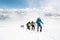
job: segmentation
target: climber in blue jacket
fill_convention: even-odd
[[[37,33],[39,30],[39,26],[40,28],[40,33],[42,30],[41,22],[43,25],[43,23],[40,18],[37,18],[36,22],[37,24]]]

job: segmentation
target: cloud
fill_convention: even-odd
[[[56,15],[60,17],[60,11],[56,11],[54,8],[49,5],[50,6],[44,7],[39,8],[41,9],[37,8],[30,8],[18,9],[0,9],[0,20],[4,19],[8,19],[11,20],[9,19],[14,20],[32,20],[30,19],[35,20],[36,20],[37,17],[45,17],[43,16],[48,15],[49,16],[53,14],[54,15]],[[21,17],[22,17],[22,18],[21,19]],[[51,13],[51,14],[50,14],[50,13]]]
[[[52,10],[53,9],[57,11],[58,10],[59,12],[60,8],[60,0],[25,0],[27,3],[29,8],[45,8],[46,10],[46,8]],[[50,9],[50,8],[51,8],[52,9]]]

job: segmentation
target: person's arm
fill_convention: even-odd
[[[43,25],[42,19],[41,22]]]

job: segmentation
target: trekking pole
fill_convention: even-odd
[[[43,26],[44,28],[44,23]]]
[[[43,23],[42,30],[43,31],[45,31],[45,25]]]

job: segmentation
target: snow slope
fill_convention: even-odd
[[[20,22],[19,21],[15,21],[15,22],[0,22],[0,40],[60,40],[60,38],[59,38],[60,36],[59,35],[60,35],[60,31],[59,32],[60,28],[59,28],[59,25],[60,24],[59,21],[56,21],[56,20],[50,20],[50,19],[45,20],[45,24],[43,25],[43,31],[42,32],[38,32],[35,30],[36,31],[28,30],[26,29],[26,27],[22,28],[20,27]],[[46,22],[46,21],[48,21]],[[50,20],[50,21],[49,21]],[[58,24],[57,23],[58,23]],[[56,24],[57,24],[57,25]]]
[[[46,35],[42,32],[40,33],[41,32],[36,32],[36,30],[34,31],[28,30],[25,28],[21,28],[19,24],[19,22],[11,22],[7,23],[4,23],[6,24],[1,23],[0,28],[0,40],[54,40],[52,38]],[[7,26],[7,24],[8,24],[8,25]],[[1,27],[1,25],[2,25],[2,26]]]
[[[22,9],[19,11],[13,10],[12,12],[11,10],[6,13],[5,11],[4,13],[2,9],[2,13],[1,11],[2,15],[1,13],[2,16],[4,14],[3,13],[6,14],[7,17],[8,14],[8,18],[7,19],[5,18],[7,20],[1,20],[0,18],[0,40],[60,40],[60,30],[59,32],[60,28],[60,19],[58,18],[57,20],[54,15],[52,16],[45,16],[45,13],[49,13],[47,12],[43,12],[42,10],[41,14],[39,10],[32,9],[34,10],[30,9],[31,10],[26,9],[23,11],[22,10]],[[37,16],[38,17],[42,17],[41,18],[44,23],[44,26],[42,23],[43,29],[43,31],[42,32],[38,32],[35,30],[36,31],[28,30],[26,28],[26,24],[27,22],[32,20],[35,21],[36,21]],[[24,28],[21,28],[20,25],[24,25]],[[3,19],[5,16],[2,17]],[[21,11],[22,11],[21,13],[20,11]],[[59,17],[60,17],[60,16],[59,15]]]

